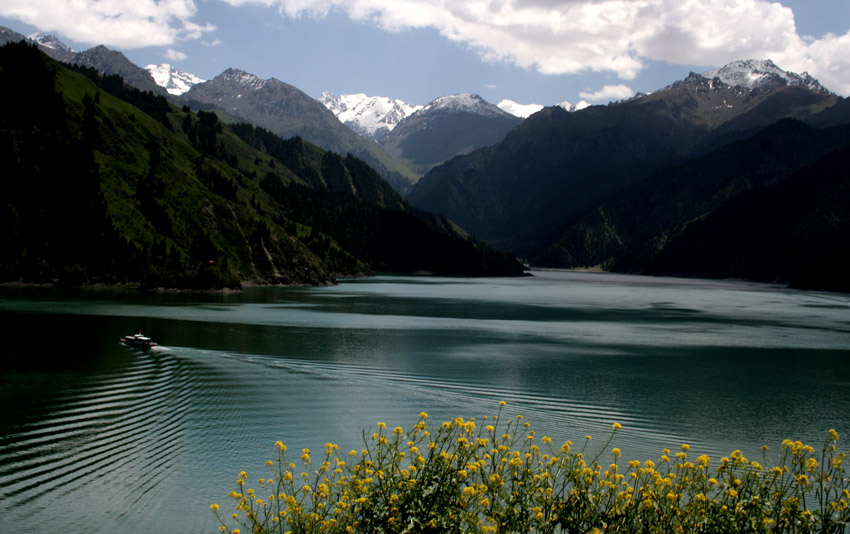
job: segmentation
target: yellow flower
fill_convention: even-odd
[[[278,441],[275,443],[275,447],[282,451],[286,451],[287,449],[283,442],[282,441]]]
[[[499,405],[501,406],[505,406],[506,404],[506,402],[502,400],[503,401],[499,401]]]
[[[403,432],[403,431],[402,427],[396,427],[393,429],[393,433],[397,435],[401,435]]]
[[[422,419],[427,419],[428,417],[428,413],[424,412],[420,412],[419,417]]]
[[[217,512],[220,508],[218,504],[211,504],[210,507],[214,512]]]
[[[806,463],[806,467],[809,472],[813,472],[817,470],[818,466],[818,461],[814,458],[809,458]]]
[[[620,423],[616,422],[612,424],[612,429],[616,431],[622,429],[622,425]]]
[[[381,430],[383,430],[387,428],[387,427],[386,423],[382,422],[378,422],[377,424],[377,428]]]
[[[612,456],[616,458],[620,456],[621,454],[621,452],[619,448],[613,448],[611,452]]]

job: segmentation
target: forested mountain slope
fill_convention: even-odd
[[[270,155],[269,148],[249,145],[211,113],[177,109],[160,96],[125,86],[118,76],[103,76],[84,66],[75,72],[54,62],[29,44],[17,43],[0,48],[0,201],[4,231],[0,239],[0,280],[78,285],[83,283],[136,284],[146,287],[208,288],[237,287],[242,283],[331,284],[335,275],[363,272],[378,266],[391,270],[425,270],[458,274],[517,274],[517,263],[453,231],[451,224],[411,211],[376,173],[357,159],[333,155],[299,140],[290,140],[289,150]],[[307,191],[328,211],[343,213],[352,205],[369,212],[360,222],[343,218],[322,230],[295,218],[297,214],[284,200],[289,196],[305,195]],[[362,230],[379,243],[380,257],[365,247],[348,249],[332,234]],[[395,235],[369,217],[393,213],[405,222],[395,227],[416,229],[416,234]],[[458,266],[456,258],[441,254],[454,246],[466,251],[467,262]],[[408,255],[386,252],[396,246],[414,250]],[[440,245],[427,248],[420,235]]]

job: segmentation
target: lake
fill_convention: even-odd
[[[208,504],[217,502],[228,512],[233,508],[227,496],[243,468],[252,480],[268,475],[263,462],[275,455],[274,442],[282,439],[293,451],[334,442],[345,448],[359,447],[363,428],[370,432],[378,421],[409,428],[423,409],[435,420],[493,415],[505,399],[507,415],[522,414],[540,434],[580,442],[587,433],[603,444],[614,421],[624,426],[615,439],[625,460],[658,458],[662,448],[690,444],[694,453],[721,456],[737,449],[754,454],[763,443],[776,452],[783,438],[799,439],[819,446],[830,427],[850,437],[850,295],[793,291],[771,285],[571,272],[537,272],[522,279],[464,279],[392,276],[344,280],[337,286],[313,288],[247,288],[240,294],[142,294],[114,291],[0,287],[0,331],[3,343],[0,408],[0,532],[218,532]],[[140,329],[161,345],[150,352],[123,347],[117,339]]]

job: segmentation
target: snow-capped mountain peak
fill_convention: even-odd
[[[515,116],[522,118],[526,118],[540,110],[545,106],[537,104],[520,104],[514,101],[507,99],[503,99],[496,105],[502,110]]]
[[[720,68],[703,73],[702,77],[711,80],[716,78],[729,86],[745,88],[750,90],[757,89],[772,89],[784,86],[802,86],[817,92],[829,92],[817,80],[807,73],[799,74],[783,70],[770,60],[757,60],[751,59],[734,61]]]
[[[449,95],[439,97],[422,108],[418,113],[424,113],[436,111],[467,112],[487,116],[499,116],[505,112],[476,94],[461,93],[457,94]]]
[[[151,64],[144,68],[149,71],[155,82],[169,93],[173,95],[181,95],[187,92],[194,85],[205,82],[205,80],[193,74],[178,70],[166,63],[157,65]]]
[[[362,135],[377,140],[390,131],[403,119],[422,108],[422,105],[412,105],[398,99],[391,99],[387,97],[371,97],[362,93],[337,95],[325,91],[318,100],[327,108],[342,122],[348,125]]]
[[[573,104],[568,101],[564,101],[555,105],[571,112],[579,111],[591,106],[591,104],[584,100],[582,100],[577,103]]]
[[[223,81],[229,82],[249,88],[257,90],[260,89],[266,85],[267,81],[262,79],[255,75],[239,69],[229,68],[217,77]]]
[[[29,40],[50,49],[70,52],[74,52],[69,46],[59,40],[55,35],[49,34],[45,34],[41,32],[37,32],[28,36],[28,40]]]
[[[511,100],[506,99],[499,102],[498,107],[504,111],[520,118],[526,118],[545,107],[538,104],[519,104]],[[570,112],[578,111],[586,108],[591,105],[587,102],[583,100],[574,105],[568,101],[564,101],[554,105],[560,107]]]

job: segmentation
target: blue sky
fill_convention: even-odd
[[[829,89],[850,96],[850,2],[844,0],[646,0],[64,0],[4,0],[0,5],[0,24],[24,34],[40,31],[55,34],[78,51],[101,43],[121,51],[139,65],[166,62],[207,79],[232,66],[265,78],[276,77],[317,98],[322,91],[387,96],[422,105],[441,95],[462,92],[477,93],[494,103],[506,98],[521,103],[550,105],[564,101],[600,103],[654,90],[686,76],[689,71],[703,72],[737,59],[773,59],[780,67],[797,72],[809,71]]]

